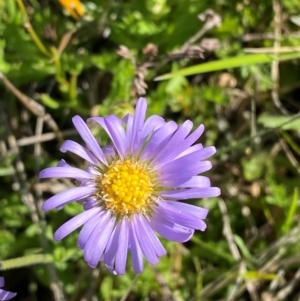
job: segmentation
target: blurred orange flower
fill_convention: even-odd
[[[73,17],[76,19],[77,19],[81,16],[84,15],[85,11],[83,6],[80,0],[59,0],[60,3],[71,15]]]

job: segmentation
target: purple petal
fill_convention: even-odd
[[[152,247],[150,240],[149,240],[146,232],[142,226],[138,216],[136,216],[132,221],[135,233],[137,237],[140,247],[148,262],[154,265],[158,263],[158,258],[153,248]]]
[[[64,159],[61,159],[58,163],[56,167],[73,167],[67,163]]]
[[[97,206],[99,204],[99,200],[94,196],[89,196],[85,201],[84,199],[83,205],[85,210],[88,210],[92,208]]]
[[[199,139],[203,133],[205,128],[204,125],[200,125],[195,131],[186,138],[180,146],[180,149],[178,149],[178,155],[183,151],[187,150],[187,149]]]
[[[143,140],[147,138],[151,133],[160,128],[164,125],[166,124],[165,119],[157,115],[152,115],[146,120],[143,126],[142,134],[142,138]]]
[[[88,121],[94,120],[95,121],[104,129],[112,141],[121,158],[125,156],[127,149],[127,143],[126,134],[123,127],[122,122],[121,120],[114,115],[110,115],[105,118],[97,117],[93,117],[88,119]]]
[[[135,273],[139,274],[140,273],[143,271],[143,257],[141,249],[136,235],[135,230],[133,226],[133,222],[129,223],[129,241],[131,254],[133,267]]]
[[[143,126],[145,118],[146,113],[147,105],[146,99],[141,97],[138,101],[136,106],[135,113],[133,118],[132,135],[130,140],[129,140],[131,153],[135,153],[140,149],[138,149],[142,135]]]
[[[173,159],[184,150],[187,148],[182,149],[182,145],[184,140],[191,130],[193,125],[193,124],[189,119],[182,124],[170,139],[163,149],[156,156],[153,161],[153,164],[158,165],[163,162],[167,162],[172,160]]]
[[[51,177],[59,178],[71,178],[83,180],[88,180],[93,178],[94,176],[89,173],[78,168],[70,167],[50,167],[41,171],[39,175],[39,178],[53,178]]]
[[[133,128],[133,116],[129,114],[125,116],[123,120],[126,125],[126,138],[128,142],[129,144],[132,138],[133,132],[132,134]]]
[[[16,296],[17,294],[18,293],[14,293],[10,292],[0,289],[0,300],[3,301],[9,300]]]
[[[211,146],[212,147],[206,147],[182,157],[181,157],[170,162],[165,164],[163,163],[160,164],[159,167],[157,165],[156,170],[158,167],[160,171],[165,173],[172,172],[175,170],[181,169],[186,166],[190,165],[196,162],[202,161],[213,155],[216,151],[215,147]]]
[[[135,222],[135,225],[134,225],[139,243],[142,250],[149,263],[153,264],[153,265],[158,263],[158,257],[160,257],[166,254],[166,251],[162,245],[149,225],[149,223],[145,218],[141,216],[137,216],[133,222]]]
[[[115,269],[117,273],[117,274],[122,275],[125,273],[127,257],[128,249],[129,234],[128,227],[128,222],[125,218],[120,222],[121,224],[121,229],[119,237],[118,248],[116,255],[115,264]]]
[[[198,188],[182,189],[167,191],[163,191],[159,192],[159,195],[163,198],[177,200],[183,200],[196,198],[200,198],[215,197],[220,195],[221,193],[219,188],[217,187],[206,187],[204,188]]]
[[[105,164],[107,164],[107,162],[102,150],[97,141],[93,135],[90,130],[80,116],[76,116],[72,118],[73,123],[78,132],[88,147],[99,160]]]
[[[94,187],[85,186],[82,186],[78,187],[72,188],[57,194],[50,198],[41,206],[44,211],[48,211],[54,208],[60,207],[65,205],[73,201],[80,200],[89,196],[95,192],[96,188]]]
[[[101,211],[100,212],[94,215],[90,220],[86,222],[80,231],[77,242],[79,249],[84,250],[87,242],[89,239],[91,235],[91,234],[97,225],[101,218],[104,213],[105,212]]]
[[[173,210],[175,210],[180,214],[183,212],[190,214],[200,219],[205,219],[207,216],[209,211],[208,209],[186,203],[175,201],[166,201],[163,203],[173,207],[172,211]]]
[[[212,165],[210,161],[203,161],[201,162],[196,162],[192,164],[185,166],[175,166],[173,169],[169,169],[168,173],[167,171],[166,173],[163,168],[158,178],[158,181],[161,181],[170,180],[170,178],[174,178],[175,180],[175,177],[181,178],[186,177],[191,177],[204,172],[211,169]]]
[[[62,239],[68,235],[76,229],[81,226],[85,223],[101,210],[101,209],[97,207],[81,213],[71,219],[62,225],[54,234],[54,238],[57,242],[58,241]]]
[[[168,180],[162,181],[160,182],[163,187],[167,187],[180,188],[180,187],[187,188],[199,188],[210,187],[211,185],[210,180],[208,177],[202,176],[194,176],[190,178],[184,177],[180,177],[180,175],[173,178],[171,177],[170,176]]]
[[[116,158],[116,152],[114,147],[112,146],[107,146],[102,148],[106,158],[109,160],[112,160],[115,156]]]
[[[167,191],[162,191],[158,194],[164,198],[172,200],[183,200],[197,198],[201,198],[216,197],[220,195],[221,193],[220,189],[217,187],[206,187],[202,188],[194,188],[182,189]]]
[[[95,165],[99,164],[99,163],[98,159],[94,156],[92,152],[91,152],[87,149],[78,143],[74,141],[68,140],[66,140],[62,145],[60,148],[61,152],[65,152],[69,151],[77,155],[85,160],[90,163]]]
[[[99,239],[101,235],[102,231],[105,226],[105,224],[108,220],[108,214],[104,212],[104,213],[98,221],[97,220],[94,228],[90,234],[88,239],[85,244],[84,251],[84,259],[89,263],[90,259],[91,261],[93,250],[94,252],[95,245]]]
[[[149,239],[154,250],[157,256],[160,257],[164,256],[167,253],[165,249],[159,240],[150,226],[148,221],[142,216],[139,217],[141,224],[144,228],[145,229],[145,233],[147,233],[148,239]]]
[[[182,151],[185,155],[189,153],[190,153],[189,148],[191,148],[191,145],[197,141],[203,133],[204,131],[204,125],[200,125],[196,130],[179,144],[177,148],[176,146],[175,152],[171,155],[174,156],[174,155],[176,156],[172,158],[180,157],[182,153]],[[198,147],[202,148],[202,144],[198,144],[197,143]],[[195,147],[196,147],[196,145],[192,146]],[[163,162],[162,160],[161,162]]]
[[[203,149],[203,145],[201,143],[197,143],[199,144],[196,144],[188,148],[179,154],[174,160],[190,154],[201,149]]]
[[[177,129],[178,127],[176,123],[172,121],[170,121],[156,131],[154,132],[142,153],[141,158],[143,160],[147,159],[147,160],[151,159],[156,156],[157,153],[166,145],[170,138],[174,133]]]
[[[180,210],[174,206],[173,205],[173,204],[177,202],[172,202],[172,205],[171,204],[164,201],[158,201],[158,206],[153,207],[154,210],[161,219],[164,219],[170,222],[175,223],[188,228],[195,229],[203,231],[206,229],[206,225],[204,221],[202,220],[206,213],[206,209],[195,206],[193,206],[195,210],[195,214],[191,214],[188,210]],[[199,209],[200,209],[204,210],[200,213],[199,214]]]
[[[86,259],[90,267],[94,268],[97,266],[103,255],[103,253],[107,245],[109,239],[112,233],[113,229],[115,225],[115,217],[112,217],[108,211],[103,217],[103,223],[98,225],[99,230],[99,236],[94,240],[94,244],[89,256],[88,253]],[[87,247],[88,243],[86,246],[86,250],[88,248]]]
[[[167,239],[172,241],[181,242],[185,242],[189,240],[193,235],[195,231],[189,228],[183,227],[177,224],[169,222],[163,219],[158,216],[150,218],[150,224],[153,230],[154,230],[162,236]]]
[[[104,257],[104,261],[108,269],[112,270],[113,272],[114,268],[114,262],[116,254],[118,249],[120,232],[121,228],[121,223],[118,223],[113,232],[109,240],[106,248]]]
[[[0,287],[2,287],[6,284],[5,283],[4,277],[0,277]]]

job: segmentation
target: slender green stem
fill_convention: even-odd
[[[16,0],[18,4],[24,18],[24,26],[30,35],[35,44],[40,51],[45,55],[49,57],[51,57],[51,54],[49,53],[44,45],[36,33],[31,25],[30,20],[25,7],[22,0]]]
[[[71,101],[76,104],[77,94],[77,76],[76,74],[72,74],[70,79],[69,96]]]
[[[38,264],[46,264],[54,261],[52,255],[46,254],[33,254],[35,255],[30,255],[22,257],[7,260],[1,261],[0,262],[0,270],[4,270],[11,269],[19,268],[25,266],[33,265]]]

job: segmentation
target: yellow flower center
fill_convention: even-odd
[[[145,165],[129,160],[124,161],[116,161],[112,162],[107,171],[100,177],[98,182],[99,188],[98,192],[100,197],[104,202],[106,209],[110,210],[115,214],[122,217],[138,213],[145,214],[150,210],[149,204],[153,203],[151,197],[153,190],[153,184],[151,180],[151,173]]]

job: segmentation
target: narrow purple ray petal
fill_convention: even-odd
[[[175,209],[179,214],[183,212],[185,212],[195,216],[196,217],[200,219],[205,219],[207,216],[209,211],[208,209],[181,202],[175,201],[164,201],[164,204],[167,204],[168,206],[172,206],[173,210],[172,208],[173,212]]]
[[[133,133],[132,135],[133,127],[133,116],[129,114],[124,117],[123,121],[126,125],[126,138],[129,144],[130,140],[131,142],[132,137]]]
[[[79,187],[75,187],[59,193],[55,195],[50,198],[41,206],[44,211],[48,211],[54,208],[60,207],[65,205],[68,203],[85,198],[91,195],[97,189],[94,187],[85,186],[81,186]]]
[[[61,159],[58,163],[56,167],[73,167],[67,163],[64,159]]]
[[[190,151],[189,149],[191,145],[199,139],[202,134],[204,130],[204,126],[202,125],[200,125],[196,130],[182,141],[180,143],[176,144],[173,145],[173,152],[171,152],[168,154],[166,154],[164,158],[160,158],[160,162],[157,163],[160,164],[164,164],[164,163],[172,160],[179,156],[181,156],[182,152],[187,154],[191,152]],[[200,149],[202,145],[200,143]]]
[[[153,207],[154,210],[160,218],[180,225],[188,228],[195,229],[203,231],[206,229],[206,225],[204,221],[202,220],[201,216],[204,215],[191,214],[188,211],[180,210],[177,208],[163,201],[158,201],[159,206],[157,206]],[[197,208],[196,206],[193,207]]]
[[[143,255],[136,235],[135,230],[133,226],[133,222],[129,223],[129,242],[132,260],[132,264],[133,266],[134,272],[138,274],[142,272],[143,270]]]
[[[94,248],[91,254],[91,257],[88,263],[90,267],[94,268],[97,266],[103,255],[103,253],[107,245],[109,239],[112,233],[115,223],[115,217],[112,217],[109,212],[107,212],[108,218],[104,227],[98,227],[103,229],[101,229],[101,234],[98,238],[95,243]]]
[[[211,185],[210,180],[208,177],[202,176],[182,177],[178,174],[175,178],[170,177],[166,180],[160,182],[162,187],[179,188],[199,188],[210,187]]]
[[[194,234],[194,230],[192,229],[186,228],[181,226],[174,223],[171,223],[162,219],[152,217],[150,220],[150,224],[153,230],[154,230],[162,236],[167,239],[172,241],[181,242],[185,242],[189,240],[192,236]]]
[[[96,214],[100,211],[100,208],[96,207],[86,211],[82,212],[65,223],[54,233],[54,238],[57,242],[58,241],[62,239],[81,226],[94,216]]]
[[[165,119],[157,115],[152,115],[146,120],[143,126],[142,135],[141,139],[146,139],[152,132],[160,128],[164,125],[166,124]]]
[[[70,167],[50,167],[41,171],[39,175],[39,178],[53,178],[51,177],[58,178],[68,178],[81,179],[88,180],[94,178],[92,177],[94,176],[89,173],[78,168]]]
[[[187,155],[188,155],[203,148],[203,145],[201,143],[197,143],[199,144],[196,144],[188,148],[182,152],[176,157],[173,159],[175,160]]]
[[[88,147],[92,152],[99,160],[105,164],[107,164],[107,162],[102,150],[100,146],[88,127],[87,126],[80,116],[76,116],[72,118],[73,123],[78,132]]]
[[[207,187],[203,188],[199,188],[181,189],[169,191],[165,191],[159,192],[159,195],[163,198],[175,200],[183,200],[197,198],[215,197],[220,195],[221,193],[219,188],[215,187]]]
[[[172,160],[186,148],[182,149],[181,145],[182,145],[184,140],[191,130],[193,125],[193,124],[189,119],[182,124],[170,139],[163,149],[161,150],[153,160],[153,164],[158,164],[158,165],[163,162],[167,162]]]
[[[139,228],[138,228],[143,237],[143,240],[140,240],[139,235],[139,233],[137,233],[140,245],[142,250],[148,261],[152,264],[157,261],[157,258],[153,256],[153,251],[156,255],[158,257],[164,256],[166,253],[166,251],[157,237],[154,233],[150,226],[148,221],[142,216],[137,216],[136,219],[137,224]],[[150,254],[145,253],[145,248],[147,246],[148,250]],[[151,254],[152,256],[148,256]]]
[[[106,215],[104,211],[104,213],[98,221],[96,221],[96,224],[89,237],[87,241],[86,242],[84,249],[84,257],[85,261],[89,264],[90,259],[91,261],[92,254],[94,250],[96,244],[100,237],[102,233],[103,228],[104,228],[106,223],[107,223],[109,216],[107,212],[106,211]]]
[[[0,290],[0,300],[3,301],[9,300],[13,298],[18,294],[16,293],[9,292],[1,289]]]
[[[80,231],[77,242],[78,247],[82,250],[84,250],[87,242],[89,239],[91,234],[97,225],[98,221],[102,218],[101,217],[104,213],[105,212],[101,211],[100,212],[94,215],[90,220],[86,222]]]
[[[120,232],[121,228],[121,223],[118,223],[113,232],[108,242],[105,252],[104,257],[104,261],[107,266],[110,270],[114,270],[114,263],[116,254],[118,249]]]
[[[143,160],[147,159],[148,160],[154,158],[159,151],[166,145],[170,138],[174,133],[177,129],[178,127],[176,123],[172,121],[170,121],[160,128],[154,132],[142,153],[141,158]]]
[[[193,144],[200,138],[203,133],[205,128],[203,124],[201,124],[196,130],[185,139],[183,144],[182,147],[184,150],[191,146]]]
[[[216,151],[215,147],[211,146],[212,147],[206,147],[194,152],[187,155],[174,160],[168,163],[161,163],[159,166],[159,170],[164,172],[165,173],[172,172],[175,170],[181,169],[196,162],[202,161],[213,155]],[[156,169],[158,168],[157,166]]]
[[[131,151],[131,153],[135,154],[138,150],[138,149],[142,135],[142,131],[146,113],[147,105],[146,99],[141,97],[138,101],[136,106],[135,113],[133,119],[132,134],[131,139],[129,142],[129,148]]]
[[[151,244],[154,251],[158,257],[160,257],[166,255],[166,251],[165,249],[159,240],[150,226],[148,220],[146,220],[143,216],[139,216],[138,219],[140,220],[140,224],[144,229],[147,237]]]
[[[127,257],[128,249],[129,233],[128,224],[129,222],[125,219],[124,219],[120,222],[121,226],[121,229],[119,237],[118,248],[116,255],[115,264],[115,269],[117,273],[117,274],[122,275],[125,273]]]
[[[170,180],[170,178],[174,178],[176,177],[180,178],[187,177],[191,177],[195,175],[199,174],[211,169],[212,165],[210,161],[203,161],[201,162],[196,162],[187,166],[176,166],[172,169],[165,173],[163,169],[162,170],[159,175],[158,180],[161,181]]]
[[[88,197],[84,202],[83,205],[85,210],[88,210],[92,208],[97,206],[99,203],[98,199],[96,198],[97,197],[92,196]]]
[[[106,158],[109,160],[113,159],[112,158],[116,157],[116,151],[114,147],[112,146],[107,146],[102,148]]]
[[[110,115],[105,118],[97,117],[93,117],[88,119],[88,122],[92,120],[97,122],[106,132],[112,141],[121,158],[125,156],[128,147],[127,145],[127,141],[126,136],[123,125],[122,126],[122,121],[114,115]]]
[[[147,260],[150,264],[155,265],[158,263],[158,257],[155,252],[153,248],[145,230],[143,226],[142,227],[142,223],[139,219],[137,215],[132,221],[134,229],[136,235],[141,249]]]
[[[171,140],[170,142],[169,149],[170,147],[170,152],[165,152],[160,158],[156,158],[158,166],[164,165],[166,163],[172,160],[178,156],[183,152],[189,149],[189,148],[202,134],[204,130],[204,126],[200,125],[194,132],[185,139],[184,138],[181,142],[174,140],[171,144]]]
[[[2,287],[6,284],[5,283],[4,277],[0,277],[0,287]]]
[[[74,141],[70,140],[66,140],[62,145],[60,148],[60,151],[65,153],[65,152],[69,151],[77,155],[85,160],[90,163],[95,165],[99,164],[99,163],[98,159],[94,156],[92,152],[91,152],[87,149],[78,143]]]

